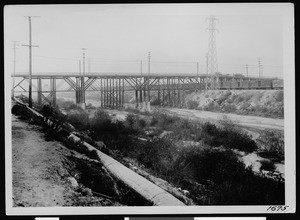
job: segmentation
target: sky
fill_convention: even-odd
[[[263,76],[270,77],[283,77],[283,46],[283,33],[282,8],[280,4],[267,5],[262,4],[162,4],[100,5],[24,5],[5,6],[4,12],[5,73],[12,73],[14,61],[13,41],[17,41],[16,60],[15,64],[16,72],[29,72],[29,50],[27,46],[29,39],[29,24],[27,16],[40,16],[32,18],[32,44],[39,46],[32,49],[33,72],[76,72],[83,71],[83,52],[82,48],[86,48],[85,53],[85,72],[128,73],[148,73],[148,53],[151,52],[150,73],[196,73],[198,68],[199,73],[206,73],[206,54],[208,50],[209,35],[207,18],[211,15],[215,15],[218,19],[216,25],[216,42],[218,66],[218,71],[225,74],[246,73],[246,63],[249,67],[248,71],[250,76],[258,76],[258,58],[263,66]]]

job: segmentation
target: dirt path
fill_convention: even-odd
[[[82,195],[80,191],[78,191],[79,188],[71,184],[71,175],[68,170],[71,170],[71,162],[67,160],[67,156],[73,155],[77,154],[55,141],[45,141],[45,134],[40,131],[40,127],[21,120],[13,115],[12,118],[12,150],[13,192],[13,205],[26,207],[30,206],[37,207],[62,206],[77,206],[83,204],[96,205],[101,206],[109,203],[104,199],[97,197],[97,198],[90,195]]]
[[[164,110],[166,110],[179,116],[188,118],[193,119],[217,120],[223,119],[222,118],[223,114],[235,123],[242,126],[261,129],[262,128],[276,129],[280,130],[284,130],[284,120],[282,119],[264,118],[266,117],[250,116],[233,114],[225,113],[218,113],[205,111],[193,110],[189,109],[169,108],[164,108]]]

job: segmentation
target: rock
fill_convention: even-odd
[[[171,131],[166,131],[166,130],[162,132],[159,136],[159,138],[162,138],[168,135],[174,133]]]
[[[101,141],[97,141],[95,142],[96,144],[100,149],[105,148],[106,148],[106,145]]]
[[[78,183],[74,177],[68,177],[68,179],[70,182],[72,186],[72,187],[77,188],[78,187]]]
[[[93,194],[91,189],[87,188],[83,188],[80,190],[82,195],[87,196],[92,196]]]
[[[191,193],[187,190],[182,190],[182,191],[185,196],[189,196],[190,194]]]

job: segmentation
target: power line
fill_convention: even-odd
[[[13,83],[12,92],[12,96],[14,99],[14,94],[15,80],[15,70],[16,56],[16,50],[18,49],[16,43],[19,41],[13,41],[14,58],[14,62],[12,63],[14,63],[13,68]]]

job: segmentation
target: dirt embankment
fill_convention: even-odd
[[[235,91],[220,90],[216,91],[210,90],[207,91],[195,92],[188,93],[185,98],[186,104],[188,108],[214,112],[233,113],[244,115],[250,115],[267,117],[276,118],[284,118],[284,94],[282,90],[233,90]]]
[[[78,168],[78,163],[74,163],[74,158],[88,159],[76,152],[67,148],[56,141],[46,141],[42,128],[19,119],[13,115],[12,118],[12,166],[13,206],[30,207],[70,206],[112,206],[121,205],[117,202],[107,198],[95,195],[90,188],[86,187],[76,180],[78,175],[83,175]]]

